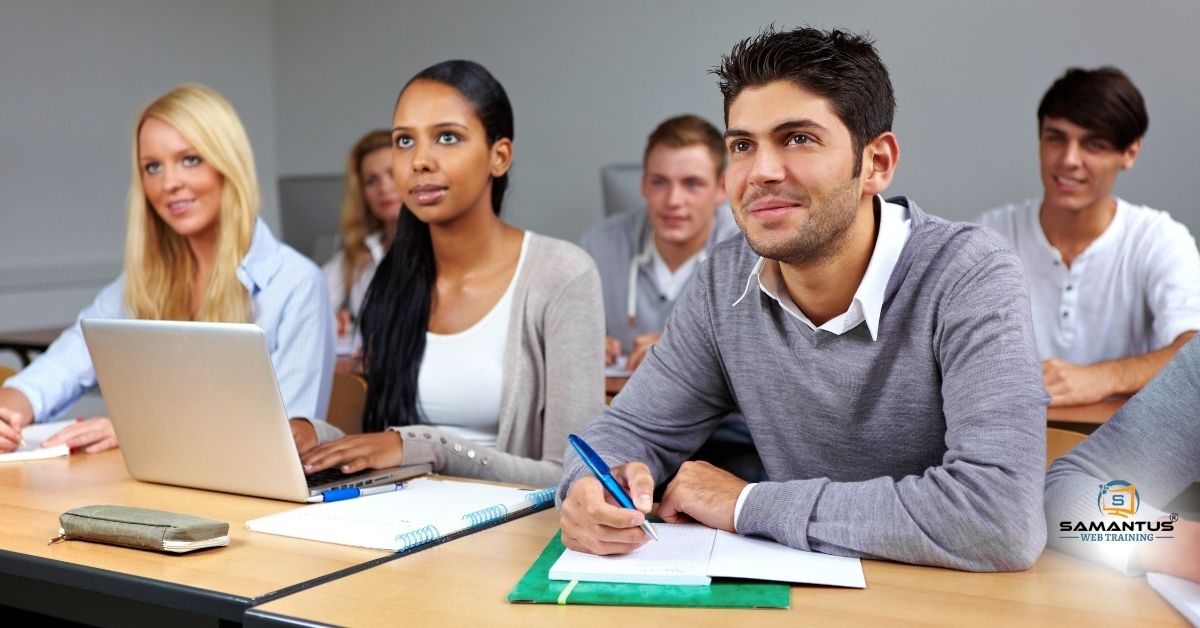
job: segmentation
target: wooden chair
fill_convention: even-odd
[[[0,365],[0,384],[1,384],[10,377],[16,374],[16,371],[12,368]]]
[[[1046,452],[1046,467],[1048,468],[1054,460],[1066,454],[1077,445],[1088,437],[1084,433],[1059,428],[1047,427]]]
[[[367,381],[359,375],[335,371],[329,407],[326,418],[328,423],[340,429],[347,434],[362,434],[362,417],[366,399],[367,387]]]

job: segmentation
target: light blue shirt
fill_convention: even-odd
[[[323,274],[315,264],[290,247],[277,241],[261,218],[257,223],[250,248],[237,271],[238,278],[252,296],[254,323],[263,330],[288,416],[323,418],[328,410],[335,356],[331,308]],[[87,318],[130,318],[123,300],[124,274],[100,291],[94,302],[82,311],[74,324],[60,335],[44,354],[3,385],[23,392],[32,405],[36,422],[55,421],[86,392],[96,386],[96,377],[78,321]]]

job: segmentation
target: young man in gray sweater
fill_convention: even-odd
[[[1029,301],[1018,259],[1000,238],[972,225],[950,223],[924,213],[908,198],[881,199],[895,171],[900,149],[891,128],[895,100],[887,71],[868,39],[844,32],[804,28],[780,33],[770,29],[737,45],[716,71],[724,97],[729,161],[725,182],[743,235],[716,247],[680,298],[660,340],[611,407],[582,433],[628,490],[639,510],[619,509],[569,449],[559,493],[564,544],[573,549],[602,554],[630,552],[648,540],[638,526],[650,509],[656,481],[679,469],[665,490],[658,512],[667,522],[692,521],[813,551],[982,571],[1027,569],[1046,541],[1042,501],[1046,403],[1032,332]],[[749,484],[704,462],[682,462],[707,438],[720,417],[735,409],[744,415],[770,481]]]

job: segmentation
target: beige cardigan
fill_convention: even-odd
[[[583,250],[570,243],[530,232],[526,244],[526,259],[516,280],[504,359],[503,384],[496,449],[482,447],[446,433],[434,426],[418,425],[391,428],[400,433],[404,441],[404,464],[429,463],[438,473],[544,486],[556,485],[560,479],[567,434],[580,432],[603,408],[603,369],[604,317],[600,279],[593,261]],[[321,421],[312,421],[321,444],[343,436],[338,429]],[[464,390],[469,393],[469,382],[464,382]]]

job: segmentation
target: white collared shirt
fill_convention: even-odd
[[[1040,359],[1059,358],[1082,365],[1139,355],[1165,347],[1183,333],[1200,328],[1200,254],[1187,227],[1171,219],[1168,213],[1118,199],[1114,217],[1104,232],[1067,266],[1058,250],[1047,239],[1040,223],[1041,199],[1034,199],[984,212],[979,223],[1003,235],[1011,243],[1023,263],[1030,292],[1035,337]]]
[[[828,331],[836,335],[843,334],[866,322],[873,341],[877,338],[880,317],[886,288],[896,263],[911,233],[911,222],[906,207],[884,201],[876,196],[880,206],[880,224],[874,249],[865,273],[846,312],[834,317],[818,327],[809,319],[791,299],[786,289],[778,261],[760,257],[747,279],[746,289],[733,305],[737,305],[749,295],[754,285],[780,305],[786,312],[804,323],[811,329]]]
[[[873,341],[877,339],[882,307],[887,286],[896,264],[911,233],[911,219],[906,207],[888,202],[877,196],[880,211],[878,235],[868,266],[846,312],[832,318],[818,327],[803,313],[790,297],[784,284],[778,261],[760,257],[748,277],[745,292],[731,305],[736,306],[750,294],[754,285],[781,306],[785,312],[801,321],[811,329],[827,331],[836,335],[842,335],[865,322]],[[743,488],[735,504],[734,522],[735,526],[747,496],[756,484],[752,483]]]

